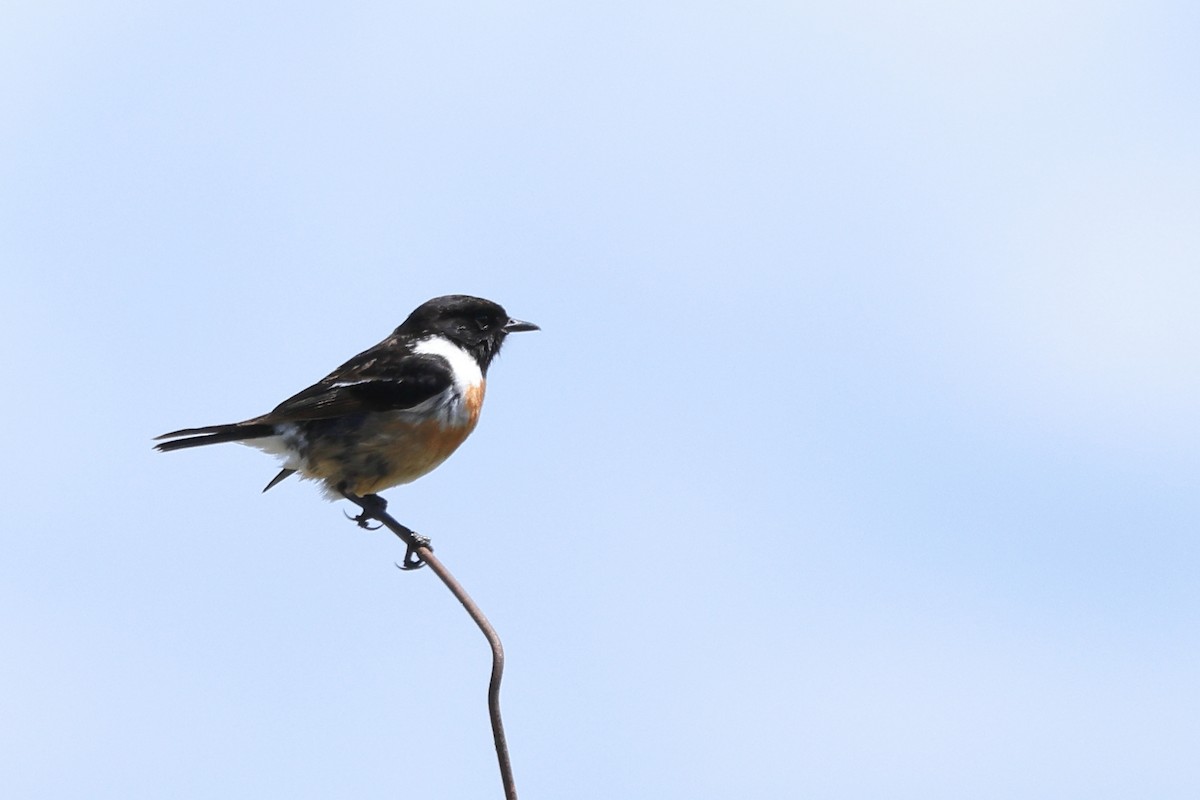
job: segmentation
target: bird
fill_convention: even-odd
[[[284,400],[270,412],[239,422],[181,429],[157,436],[156,450],[164,452],[228,442],[249,445],[282,458],[282,468],[263,489],[264,493],[292,475],[319,482],[327,499],[350,499],[362,507],[364,514],[352,518],[364,527],[373,513],[387,508],[380,491],[417,480],[443,463],[475,429],[483,402],[488,369],[510,333],[539,330],[538,325],[513,318],[494,301],[466,295],[445,295],[420,304],[386,339],[353,357],[309,387]],[[405,567],[413,564],[411,543]]]

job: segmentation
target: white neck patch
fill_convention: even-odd
[[[478,364],[470,354],[459,346],[442,336],[434,336],[416,343],[414,353],[440,356],[448,362],[454,378],[456,389],[462,393],[473,387],[477,387],[483,383],[483,374]]]

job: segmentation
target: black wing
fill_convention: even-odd
[[[396,358],[383,353],[366,360],[353,360],[312,386],[285,400],[271,412],[252,421],[256,423],[276,423],[329,418],[348,414],[412,408],[442,393],[453,385],[453,376],[444,360],[435,356],[404,354]]]
[[[156,446],[158,450],[166,451],[222,442],[243,441],[275,435],[277,423],[324,419],[349,414],[413,408],[452,387],[453,377],[448,364],[440,357],[413,353],[393,337],[354,357],[322,380],[286,400],[268,414],[236,423],[178,430],[159,436],[157,440],[172,439]]]

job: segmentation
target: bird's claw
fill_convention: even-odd
[[[372,517],[367,516],[365,511],[359,515],[353,516],[343,511],[345,517],[350,520],[357,523],[360,528],[371,531],[378,530],[383,527],[382,524],[372,525],[368,524]]]
[[[426,537],[422,536],[418,534],[414,534],[412,543],[408,543],[405,556],[403,562],[395,565],[400,569],[406,571],[415,570],[426,566],[426,562],[418,556],[416,550],[419,548],[424,548],[432,551],[430,540]]]
[[[378,515],[384,513],[387,508],[387,501],[379,495],[373,494],[360,497],[342,489],[341,494],[361,508],[361,513],[356,516],[352,516],[347,513],[343,512],[348,519],[357,523],[359,527],[368,530],[377,530],[382,527],[382,524],[374,526],[368,525],[369,521],[378,519]]]
[[[422,548],[432,551],[430,540],[397,523],[386,515],[387,501],[378,495],[370,494],[361,497],[349,492],[343,487],[338,488],[345,498],[358,505],[362,511],[356,517],[343,512],[347,518],[355,522],[364,529],[377,530],[387,522],[389,528],[405,541],[407,548],[403,562],[395,565],[399,568],[407,571],[418,569],[427,564],[416,552]],[[380,521],[381,525],[371,526],[367,523],[372,519]]]

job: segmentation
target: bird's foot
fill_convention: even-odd
[[[347,499],[359,506],[362,510],[358,516],[345,515],[364,529],[376,530],[385,525],[406,543],[406,552],[403,561],[396,565],[403,570],[414,570],[423,567],[427,563],[416,554],[419,549],[424,548],[432,551],[430,539],[415,532],[399,523],[386,514],[387,500],[376,494],[358,496],[344,489],[340,489],[341,494]],[[367,524],[371,520],[377,520],[382,524],[374,526]]]
[[[347,518],[357,523],[358,527],[370,530],[378,530],[382,525],[369,526],[369,521],[379,519],[378,515],[387,511],[387,500],[376,494],[371,494],[360,497],[344,490],[342,494],[349,500],[361,508],[361,513],[355,516],[344,513]]]
[[[396,566],[405,571],[418,569],[425,566],[426,562],[417,555],[417,549],[424,548],[432,551],[431,542],[429,538],[410,531],[411,537],[411,541],[406,540],[406,553],[402,562]]]

